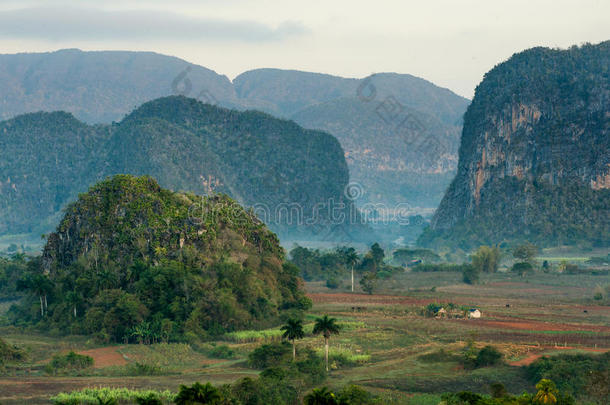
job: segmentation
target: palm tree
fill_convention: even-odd
[[[77,305],[81,302],[81,298],[78,292],[74,291],[71,291],[67,293],[65,298],[68,304],[72,307],[74,319],[75,318],[77,317]]]
[[[351,247],[347,249],[344,251],[346,265],[350,266],[351,268],[351,292],[354,292],[354,267],[358,262],[358,255],[355,250],[355,249]]]
[[[213,404],[219,404],[222,398],[218,390],[209,383],[203,384],[196,382],[190,387],[183,385],[180,386],[179,392],[174,400],[177,405]]]
[[[52,291],[53,287],[53,282],[49,278],[49,277],[43,274],[36,274],[32,276],[28,276],[24,279],[19,280],[17,284],[17,290],[28,290],[38,295],[40,300],[41,317],[44,317],[46,311],[48,306],[47,301],[47,295]]]
[[[329,339],[332,334],[338,334],[340,329],[336,322],[336,318],[329,318],[328,315],[325,315],[321,318],[316,319],[315,324],[313,330],[314,335],[322,334],[324,336],[325,344],[325,357],[326,371],[329,372],[328,361],[329,343]]]
[[[339,403],[335,395],[325,387],[313,389],[311,393],[307,394],[304,398],[304,405],[336,405]]]
[[[535,402],[540,404],[549,405],[553,405],[557,403],[556,392],[556,386],[551,380],[547,379],[541,379],[539,383],[535,385],[538,391],[534,398]]]
[[[282,336],[282,337],[291,341],[293,348],[293,362],[296,358],[296,346],[295,339],[301,339],[304,337],[304,333],[302,321],[297,319],[288,319],[286,325],[282,326],[281,330],[285,331]]]

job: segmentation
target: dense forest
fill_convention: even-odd
[[[255,207],[257,215],[283,236],[304,235],[312,239],[356,236],[362,227],[358,220],[335,227],[330,218],[329,211],[344,212],[348,219],[359,216],[344,192],[349,176],[342,149],[336,139],[324,132],[304,130],[293,122],[275,119],[261,112],[228,110],[176,95],[144,104],[119,123],[91,126],[81,123],[68,113],[38,113],[25,115],[0,123],[0,234],[32,234],[38,236],[49,231],[58,223],[62,208],[80,192],[107,176],[123,173],[154,176],[165,187],[178,191],[189,191],[201,194],[216,191],[226,193],[245,205]],[[314,211],[315,204],[323,204],[324,208]]]
[[[144,337],[167,340],[199,339],[246,327],[262,327],[278,321],[282,313],[293,314],[312,305],[301,289],[298,268],[284,261],[284,254],[276,236],[252,214],[225,195],[202,197],[191,194],[179,194],[161,188],[152,178],[118,175],[97,184],[67,207],[65,216],[54,233],[49,235],[42,257],[35,258],[25,265],[27,269],[17,282],[17,289],[27,292],[25,298],[10,310],[8,316],[16,325],[34,323],[46,329],[54,329],[76,333],[95,333],[100,339],[110,341],[127,341]],[[193,219],[191,207],[199,203],[204,214]]]

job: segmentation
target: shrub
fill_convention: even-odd
[[[220,345],[215,347],[208,352],[208,356],[212,357],[216,359],[231,359],[235,356],[235,352],[229,346],[225,345]]]
[[[449,362],[456,361],[460,358],[454,354],[444,350],[443,347],[437,351],[432,352],[421,355],[416,358],[423,362],[429,363],[444,362]]]
[[[291,361],[292,355],[292,349],[290,344],[286,342],[266,344],[255,349],[248,357],[248,363],[252,368],[263,369],[271,367],[276,367]]]
[[[163,403],[160,398],[158,394],[154,392],[150,392],[148,393],[140,396],[136,396],[135,401],[138,405],[163,405]]]
[[[359,386],[355,385],[348,385],[343,388],[337,395],[339,404],[360,405],[371,405],[380,403],[374,395]]]
[[[301,355],[301,358],[305,357],[306,358],[296,362],[296,369],[305,379],[308,385],[315,385],[321,383],[326,377],[325,363],[322,357],[317,355],[312,349],[306,349],[305,356]]]
[[[333,277],[334,278],[331,278],[327,279],[326,284],[327,288],[332,289],[336,289],[340,287],[340,283],[338,279]]]
[[[75,353],[72,351],[65,355],[55,355],[49,363],[45,367],[45,371],[49,374],[59,374],[82,370],[93,366],[94,361],[92,357]]]
[[[522,276],[522,277],[534,271],[534,269],[531,263],[527,262],[518,262],[513,264],[511,271],[512,271]]]
[[[4,340],[0,338],[0,366],[8,362],[20,361],[25,359],[26,355],[24,351],[16,346],[8,344]]]
[[[315,389],[304,397],[303,405],[339,405],[336,396],[326,387],[323,387]]]
[[[474,405],[484,403],[484,397],[478,394],[467,391],[462,391],[457,393],[448,393],[441,396],[442,401],[441,403],[445,405]]]
[[[596,300],[601,301],[604,297],[604,290],[599,284],[595,286],[593,298]]]
[[[181,385],[178,393],[173,401],[178,405],[185,405],[206,404],[213,405],[222,403],[222,396],[219,390],[209,383],[203,384],[196,382],[191,386]]]
[[[490,389],[492,397],[493,398],[500,398],[504,397],[508,395],[508,393],[505,387],[502,383],[497,382],[495,383],[490,384]]]
[[[467,265],[463,268],[462,273],[464,283],[469,284],[476,284],[479,280],[479,273],[480,273],[478,269],[471,265]]]
[[[482,348],[479,352],[475,360],[475,368],[481,367],[492,366],[500,363],[502,359],[503,355],[494,347],[489,345]]]
[[[161,375],[165,373],[162,367],[158,365],[135,362],[127,366],[127,372],[129,375],[140,376],[144,376]]]

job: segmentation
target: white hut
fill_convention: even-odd
[[[469,310],[468,314],[468,318],[473,319],[477,319],[481,317],[481,312],[479,309],[473,308]]]

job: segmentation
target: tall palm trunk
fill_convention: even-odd
[[[73,310],[74,316],[76,319],[77,315],[77,312],[76,305],[74,305]]]
[[[329,338],[325,336],[325,360],[326,370],[328,373],[329,369],[328,362],[329,344]]]
[[[296,344],[295,339],[292,339],[293,353],[293,361],[297,360],[296,359]]]
[[[41,317],[45,316],[44,315],[43,297],[42,295],[41,295],[39,297],[40,299],[40,303]]]
[[[352,264],[351,271],[351,292],[354,292],[354,267]]]

